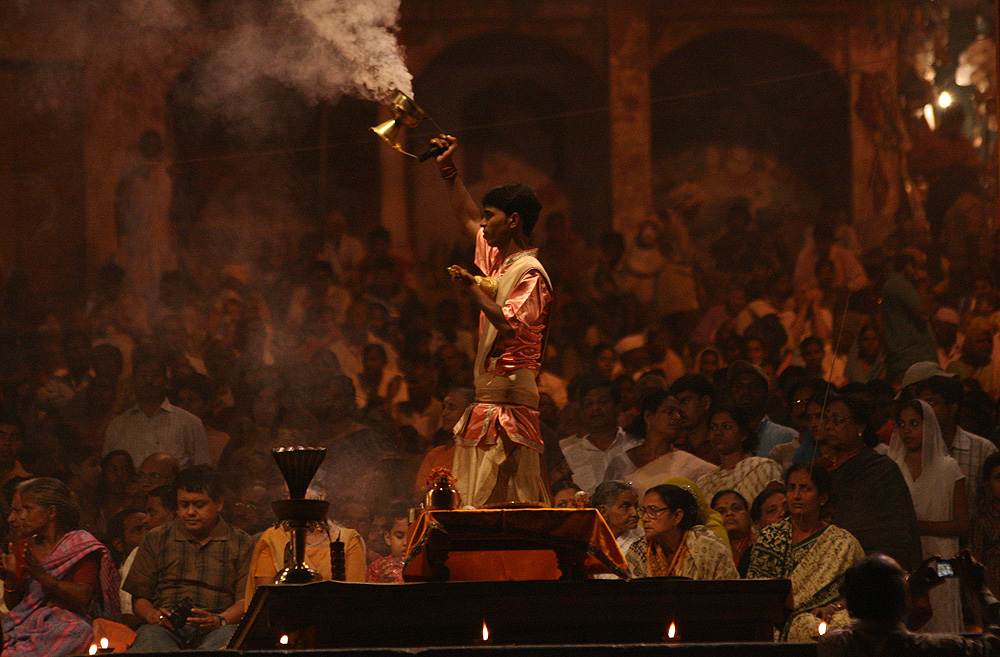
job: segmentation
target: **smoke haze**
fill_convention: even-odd
[[[265,91],[276,86],[291,87],[309,102],[334,101],[345,94],[378,101],[390,99],[396,89],[412,95],[412,77],[406,68],[394,30],[399,13],[399,0],[372,0],[362,3],[352,0],[280,0],[263,12],[241,12],[225,39],[208,55],[193,81],[189,103],[225,117],[246,128],[264,132],[281,119],[276,114],[278,109]]]
[[[183,103],[227,120],[240,132],[270,133],[281,124],[282,104],[275,99],[283,89],[293,89],[309,104],[321,101],[334,102],[345,94],[381,102],[389,101],[397,89],[412,96],[412,76],[407,70],[396,34],[401,0],[275,0],[266,3],[255,0],[219,0],[198,5],[187,0],[121,0],[120,29],[112,36],[124,59],[148,71],[151,60],[179,63],[187,59],[181,52],[192,48],[202,53],[176,98]]]

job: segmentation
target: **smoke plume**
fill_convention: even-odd
[[[399,0],[277,0],[265,10],[258,8],[233,17],[233,25],[222,42],[206,57],[194,80],[190,102],[255,130],[263,130],[275,120],[278,109],[267,91],[279,86],[294,89],[309,102],[334,101],[345,94],[378,101],[388,101],[397,89],[412,96],[412,78],[405,65],[395,32],[395,25],[399,15]]]

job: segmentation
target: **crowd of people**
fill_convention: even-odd
[[[543,469],[555,507],[582,504],[581,490],[604,516],[635,577],[680,575],[697,579],[786,576],[793,581],[789,620],[776,634],[782,640],[812,640],[821,621],[835,627],[850,620],[840,588],[845,572],[865,554],[885,554],[911,570],[933,555],[952,557],[965,545],[985,564],[989,586],[1000,585],[1000,467],[997,401],[1000,396],[1000,289],[989,259],[938,246],[943,227],[906,216],[882,246],[861,252],[849,227],[832,215],[819,217],[794,255],[764,237],[747,201],[733,200],[720,238],[700,249],[685,230],[698,199],[678,193],[667,209],[644,224],[631,244],[613,230],[589,248],[562,214],[549,215],[538,255],[552,279],[553,300],[538,383]],[[310,494],[330,501],[330,523],[308,535],[306,558],[326,578],[332,577],[329,543],[344,542],[348,581],[400,582],[410,509],[420,505],[432,470],[455,462],[455,427],[473,400],[477,308],[451,285],[444,270],[422,268],[393,250],[388,231],[377,227],[360,240],[341,213],[330,212],[300,241],[295,255],[281,264],[210,263],[162,274],[152,298],[135,296],[129,271],[111,263],[100,269],[86,303],[49,302],[34,294],[26,271],[9,271],[0,294],[0,502],[8,538],[4,543],[4,654],[70,654],[87,649],[94,617],[111,619],[135,630],[133,650],[157,651],[225,646],[256,587],[270,582],[288,562],[288,533],[276,525],[271,503],[288,495],[270,450],[290,444],[327,447]],[[956,580],[929,590],[927,627],[956,634],[970,621]],[[460,238],[452,250],[456,261],[473,273],[471,242]]]

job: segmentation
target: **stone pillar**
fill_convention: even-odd
[[[612,208],[613,228],[627,236],[631,235],[652,210],[652,184],[651,125],[649,15],[648,0],[608,0],[609,99],[610,111]]]
[[[405,175],[407,162],[410,158],[394,150],[380,140],[376,135],[370,133],[372,139],[379,140],[380,184],[381,188],[380,211],[380,222],[391,234],[393,251],[408,258],[412,256],[410,237]],[[392,118],[389,108],[384,106],[380,108],[378,120],[380,124]]]

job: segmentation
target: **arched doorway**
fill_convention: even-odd
[[[775,237],[798,241],[801,226],[813,224],[820,212],[848,214],[851,207],[851,160],[849,92],[844,80],[825,57],[792,38],[761,30],[730,30],[708,33],[669,53],[657,64],[651,76],[654,171],[654,197],[662,201],[679,183],[692,182],[702,187],[707,200],[697,221],[690,227],[694,236],[709,239],[718,231],[721,211],[736,197],[748,198],[757,219],[780,231]]]
[[[543,203],[543,222],[547,212],[565,211],[579,236],[591,239],[610,226],[609,146],[606,84],[586,61],[553,42],[531,36],[498,32],[482,34],[457,42],[444,49],[414,80],[415,97],[443,128],[456,134],[463,145],[463,173],[475,197],[491,186],[521,181],[534,187]],[[424,252],[435,241],[453,241],[453,223],[443,218],[448,202],[432,167],[412,167],[412,232],[421,242],[417,250]]]

